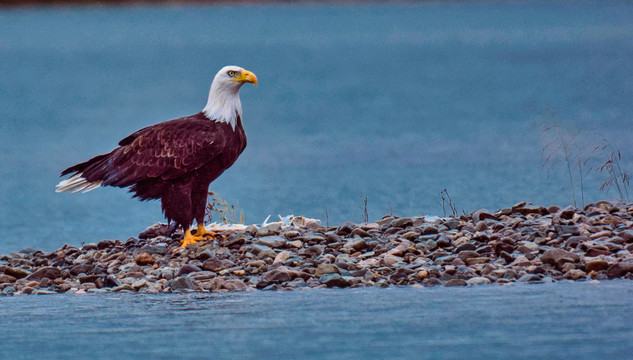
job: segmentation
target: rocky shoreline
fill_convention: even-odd
[[[157,234],[165,225],[157,225],[126,241],[106,240],[77,247],[66,245],[51,253],[28,249],[0,256],[0,295],[27,294],[131,292],[151,293],[274,290],[336,287],[393,286],[471,286],[485,284],[533,283],[566,280],[600,280],[618,278],[633,279],[633,205],[599,201],[582,209],[532,206],[523,203],[495,212],[480,210],[460,217],[438,218],[385,216],[377,222],[360,224],[347,223],[334,227],[321,226],[318,221],[301,217],[289,217],[280,222],[220,229],[218,239],[201,242],[180,250],[178,240]]]

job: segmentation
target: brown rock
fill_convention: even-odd
[[[277,268],[269,271],[265,273],[262,277],[264,281],[272,283],[280,283],[290,281],[299,276],[299,273],[284,266],[280,266]]]
[[[62,276],[62,270],[56,267],[45,267],[38,270],[25,278],[28,280],[36,280],[38,281],[45,277],[49,278],[50,279],[55,279]]]
[[[609,265],[606,261],[602,260],[594,260],[587,262],[585,266],[585,271],[588,273],[594,271],[598,272],[606,269],[610,266]]]
[[[242,282],[241,280],[235,279],[230,279],[232,280],[227,280],[222,283],[221,288],[225,289],[229,291],[246,291],[247,289],[247,285]]]
[[[576,280],[583,279],[586,277],[586,273],[584,271],[576,269],[572,269],[574,270],[569,270],[569,271],[565,273],[564,278],[567,279]]]
[[[152,264],[156,261],[154,259],[150,254],[146,253],[142,253],[137,256],[134,259],[137,265],[142,266]]]
[[[221,260],[215,258],[211,258],[204,261],[202,265],[202,269],[209,271],[212,271],[217,272],[222,270],[225,268]]]
[[[475,251],[469,250],[465,250],[467,251],[462,251],[458,253],[458,257],[463,261],[466,262],[467,259],[480,257],[480,254]]]
[[[28,276],[30,274],[28,272],[22,269],[18,268],[13,268],[8,266],[4,269],[4,273],[7,275],[13,276],[14,278],[19,279],[23,278]]]
[[[180,277],[180,276],[195,272],[199,272],[203,270],[201,269],[197,266],[189,264],[185,264],[182,266],[181,267],[176,275],[176,277]]]
[[[319,278],[324,275],[327,274],[336,273],[340,274],[340,270],[336,265],[332,264],[320,264],[317,269],[315,273],[315,277]]]
[[[446,281],[444,284],[444,286],[452,287],[453,286],[467,286],[468,284],[466,280],[460,279],[453,279]]]
[[[5,274],[1,274],[3,275],[0,275],[0,284],[5,283],[12,283],[16,281],[16,278],[10,275]]]
[[[607,277],[611,278],[615,278],[620,277],[630,272],[633,272],[633,261],[628,261],[626,262],[616,263],[612,265],[607,269],[606,273]]]
[[[87,274],[91,273],[93,270],[94,266],[93,266],[89,264],[79,264],[70,269],[70,273],[71,275],[76,276],[82,273]]]
[[[570,262],[575,262],[579,260],[579,255],[569,252],[565,250],[556,248],[546,250],[540,258],[543,263],[558,266],[562,266],[563,263]]]

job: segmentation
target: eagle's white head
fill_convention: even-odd
[[[254,73],[237,66],[224,66],[216,75],[211,85],[207,104],[203,110],[204,114],[210,119],[219,122],[224,122],[228,123],[235,129],[237,117],[242,117],[242,111],[241,102],[239,96],[239,90],[244,83],[252,83],[257,87],[257,78]]]

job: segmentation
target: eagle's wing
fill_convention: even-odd
[[[223,131],[212,121],[191,117],[172,120],[147,127],[140,130],[121,140],[120,146],[108,154],[98,156],[88,161],[65,170],[62,174],[74,172],[78,173],[89,182],[97,182],[101,181],[103,185],[126,187],[150,178],[174,179],[188,172],[199,168],[220,155],[225,147],[226,139]]]

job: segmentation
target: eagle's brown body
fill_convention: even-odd
[[[80,174],[87,182],[94,183],[101,182],[102,186],[130,187],[130,192],[142,200],[160,199],[165,216],[169,221],[173,220],[184,229],[189,229],[195,217],[198,224],[203,224],[209,185],[235,162],[246,146],[246,138],[241,119],[238,115],[234,130],[229,123],[210,120],[202,112],[194,115],[163,122],[142,129],[128,136],[119,142],[119,146],[107,154],[100,155],[64,170],[62,176],[73,173]]]

